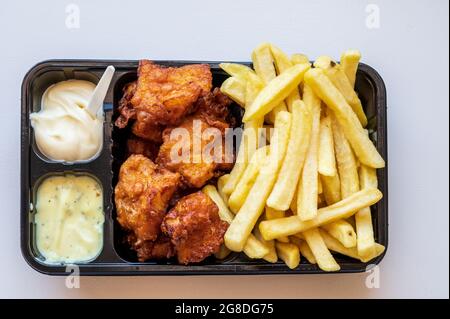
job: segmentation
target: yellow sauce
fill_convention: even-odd
[[[35,220],[36,228],[36,242],[37,248],[47,263],[65,263],[86,262],[91,260],[99,254],[103,246],[103,226],[104,222],[103,203],[103,196],[101,187],[97,181],[90,177],[84,176],[65,175],[46,178],[39,187],[37,191]]]

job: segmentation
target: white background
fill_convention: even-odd
[[[65,8],[71,1],[3,1],[0,11],[0,200],[1,209],[0,252],[0,297],[174,297],[268,297],[354,297],[358,298],[387,297],[449,297],[449,218],[449,139],[449,88],[449,24],[448,1],[283,1],[232,1],[97,1],[72,0],[80,7],[80,29],[67,29]],[[45,276],[33,271],[22,258],[19,246],[20,85],[25,72],[39,61],[52,58],[175,59],[218,60],[249,60],[251,50],[262,41],[274,42],[289,53],[303,52],[314,58],[323,53],[338,58],[345,48],[359,48],[363,54],[363,61],[375,67],[385,80],[388,92],[389,192],[390,243],[387,254],[381,265],[381,288],[368,290],[365,286],[366,274],[340,275],[161,277],[105,277],[81,278],[81,289],[65,289],[64,279]],[[380,11],[380,28],[371,30],[366,25],[366,6],[370,3],[377,4]]]

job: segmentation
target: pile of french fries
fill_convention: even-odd
[[[221,218],[229,223],[222,248],[216,257],[225,258],[230,251],[243,252],[250,258],[261,258],[273,264],[281,258],[291,270],[298,266],[303,255],[310,264],[316,264],[324,271],[339,271],[340,267],[331,252],[337,253],[366,262],[382,254],[385,248],[375,242],[370,207],[382,198],[382,193],[378,190],[376,169],[384,167],[385,163],[370,139],[366,130],[367,120],[360,100],[354,88],[360,53],[352,50],[344,52],[339,64],[326,56],[319,57],[312,66],[305,54],[295,54],[290,57],[274,45],[265,43],[256,48],[252,54],[253,69],[240,64],[224,63],[219,66],[231,76],[221,85],[221,91],[244,108],[244,129],[234,168],[218,180],[217,188],[209,184],[203,190],[219,207]],[[260,128],[270,128],[273,134],[260,135]],[[261,138],[268,138],[270,144],[258,147]]]

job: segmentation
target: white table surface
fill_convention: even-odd
[[[449,1],[283,1],[131,1],[41,1],[5,1],[0,8],[0,111],[0,194],[2,213],[0,280],[0,297],[88,298],[93,297],[159,297],[163,298],[230,297],[302,298],[313,297],[397,298],[404,297],[449,297],[449,196],[449,123],[449,41]],[[314,58],[324,53],[338,58],[345,48],[359,48],[363,54],[363,60],[377,69],[386,82],[388,94],[389,176],[389,215],[390,227],[388,252],[380,267],[380,289],[368,289],[365,285],[367,274],[345,275],[240,276],[132,277],[98,277],[82,278],[80,289],[66,289],[65,279],[41,275],[30,268],[21,256],[19,245],[20,133],[20,85],[25,72],[39,61],[52,58],[172,59],[221,60],[249,60],[251,50],[262,41],[274,42],[289,53],[303,52]],[[66,5],[72,2],[80,7],[80,29],[66,28]],[[366,22],[370,2],[379,8],[379,28],[368,28]]]

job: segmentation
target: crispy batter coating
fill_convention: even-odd
[[[218,213],[218,208],[214,202],[206,195],[200,191],[183,197],[169,212],[165,217],[161,227],[164,233],[170,237],[172,243],[175,247],[179,263],[184,264],[195,262],[200,262],[212,254],[216,253],[223,242],[223,237],[228,227],[228,223],[221,220]]]
[[[119,102],[118,110],[120,115],[115,122],[115,125],[120,128],[125,128],[130,120],[136,117],[136,111],[133,107],[131,103],[131,99],[135,93],[137,85],[137,81],[129,83],[123,88],[123,95]]]
[[[117,211],[117,220],[124,229],[134,233],[137,243],[148,240],[155,241],[160,233],[160,226],[165,214],[167,207],[169,201],[176,189],[180,181],[180,175],[159,167],[146,157],[142,155],[132,155],[121,165],[119,176],[119,181],[115,188],[115,200]]]
[[[203,64],[187,65],[177,68],[160,66],[148,60],[141,60],[139,64],[137,86],[131,102],[137,113],[142,112],[146,112],[146,119],[158,124],[167,125],[174,125],[180,122],[181,118],[190,112],[194,104],[200,96],[209,92],[212,87],[212,76],[209,65]]]
[[[149,118],[148,113],[144,112],[138,112],[136,116],[136,120],[132,126],[132,133],[137,136],[147,140],[158,144],[162,144],[162,138],[163,126],[156,124]]]
[[[140,154],[145,156],[153,161],[155,160],[159,151],[159,146],[154,143],[148,141],[138,137],[132,137],[127,140],[127,152],[128,156],[132,155],[133,154]]]
[[[156,241],[148,241],[150,240],[142,241],[137,241],[134,234],[130,233],[126,238],[126,240],[129,246],[136,251],[137,255],[139,261],[143,262],[152,259],[167,259],[175,256],[175,249],[171,242],[169,238],[163,234],[160,234]]]
[[[232,156],[226,157],[225,136],[225,131],[229,126],[225,120],[228,115],[228,107],[231,101],[216,89],[215,91],[199,99],[197,103],[197,109],[195,113],[185,118],[179,126],[167,128],[163,133],[163,143],[160,148],[156,162],[172,171],[180,173],[184,184],[189,187],[199,188],[206,184],[206,182],[215,176],[221,175],[217,170],[224,170],[231,169],[233,162]],[[212,127],[217,130],[211,131]]]

